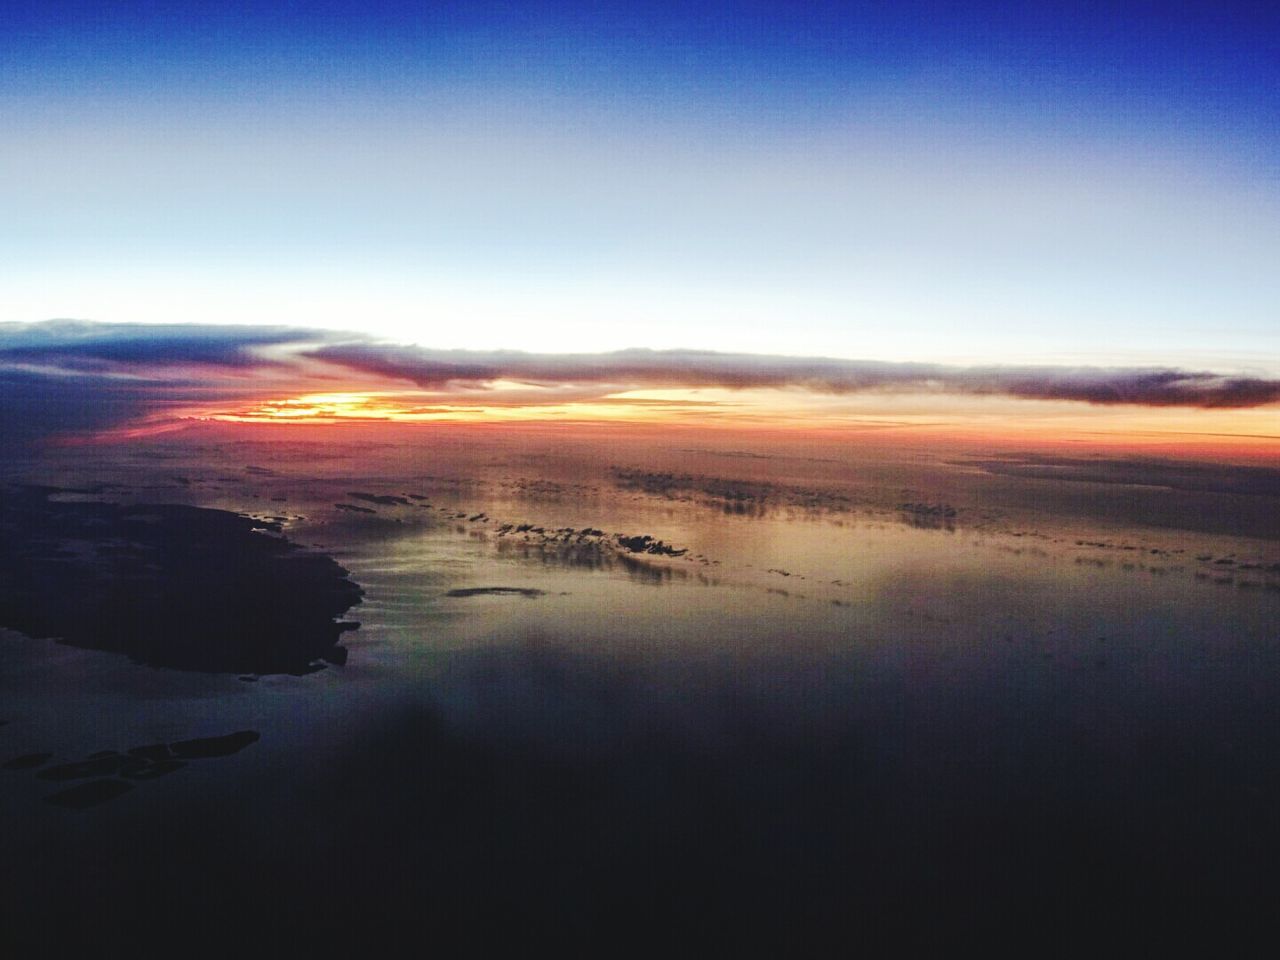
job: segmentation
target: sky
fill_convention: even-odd
[[[10,2],[0,7],[0,323],[233,324],[339,331],[423,350],[516,351],[555,356],[640,349],[983,367],[1170,369],[1271,382],[1280,371],[1280,11],[1272,4],[693,3],[578,4]]]

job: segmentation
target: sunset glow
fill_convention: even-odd
[[[527,385],[498,385],[488,390],[461,395],[458,391],[376,391],[303,394],[295,397],[245,402],[234,407],[194,408],[166,416],[167,429],[181,429],[182,422],[220,422],[232,424],[324,425],[540,423],[675,426],[770,432],[793,430],[851,436],[947,441],[963,439],[1008,445],[1087,445],[1135,450],[1202,451],[1280,459],[1280,435],[1273,410],[1188,411],[1181,409],[1094,408],[1074,403],[940,396],[936,394],[870,394],[852,398],[822,395],[800,390],[653,389],[626,391],[569,401],[537,400]]]
[[[0,0],[0,936],[0,957],[295,954],[488,956],[931,957],[1249,956],[1275,938],[1280,816],[1280,0],[1139,3],[1134,0],[622,0]]]
[[[112,442],[170,433],[198,422],[289,427],[443,424],[531,424],[698,427],[775,433],[791,431],[911,442],[1086,445],[1272,457],[1280,450],[1280,379],[1258,370],[1217,371],[1192,368],[1052,365],[957,365],[689,351],[628,350],[602,354],[538,354],[509,351],[444,351],[304,328],[167,327],[56,323],[0,327],[0,389],[11,380],[13,428],[56,443]],[[56,395],[60,402],[23,417],[21,404]]]

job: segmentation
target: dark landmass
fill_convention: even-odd
[[[45,802],[57,806],[67,807],[73,809],[86,809],[116,798],[132,790],[134,785],[126,781],[110,779],[99,779],[61,791],[45,798]]]
[[[389,495],[381,495],[365,492],[349,492],[348,495],[354,499],[385,506],[409,505],[409,501],[404,497]]]
[[[207,672],[302,674],[320,668],[317,662],[332,654],[342,633],[357,625],[335,620],[360,601],[362,591],[330,556],[306,551],[277,535],[280,525],[222,511],[175,505],[118,505],[106,503],[54,501],[48,488],[22,487],[5,490],[0,501],[0,624],[35,637],[55,638],[73,646],[124,653],[141,664]]]
[[[96,756],[82,761],[58,765],[44,769],[36,775],[42,780],[61,781],[115,775],[129,760],[123,755],[112,753],[105,756]],[[140,764],[148,761],[140,760]]]
[[[254,731],[241,731],[219,737],[201,738],[173,743],[170,747],[173,756],[180,759],[198,759],[229,756],[260,740],[260,735]]]
[[[579,529],[568,527],[549,529],[529,523],[503,523],[495,529],[498,537],[523,534],[525,541],[547,544],[560,544],[615,551],[679,557],[689,552],[686,548],[677,548],[649,535],[628,535],[615,532],[610,539],[601,529],[590,527]],[[471,517],[471,521],[480,520],[488,521],[487,515],[482,513]]]
[[[1280,469],[1256,466],[1207,464],[1138,458],[1114,459],[1097,459],[1040,456],[967,461],[989,473],[1026,478],[1160,487],[1188,492],[1239,494],[1280,498]]]
[[[7,771],[39,770],[35,775],[40,780],[59,782],[86,780],[90,782],[65,789],[44,798],[48,804],[79,810],[99,806],[132,790],[137,782],[158,779],[187,767],[189,761],[231,756],[258,741],[261,737],[257,731],[241,731],[221,736],[199,738],[167,744],[161,743],[130,748],[126,753],[110,750],[97,751],[83,760],[38,769],[52,757],[51,753],[28,754],[5,763],[0,768]]]
[[[644,553],[656,555],[683,556],[688,550],[673,547],[648,535],[641,535],[631,536],[617,535],[615,538],[620,546],[632,553]]]
[[[597,571],[620,569],[639,582],[657,585],[688,577],[687,573],[664,564],[646,562],[636,555],[694,558],[687,557],[688,549],[675,547],[648,535],[607,534],[600,528],[549,528],[527,523],[502,523],[496,529],[498,554],[560,566]],[[705,558],[701,558],[703,563],[711,563]]]
[[[621,571],[634,581],[651,585],[659,585],[688,578],[688,571],[662,562],[651,562],[631,553],[618,551],[610,541],[601,539],[574,540],[506,538],[497,540],[495,544],[499,556],[537,563],[542,566],[555,566],[596,572]]]
[[[545,595],[545,591],[534,588],[500,587],[455,588],[448,591],[446,597],[468,597],[488,595],[517,595],[529,598],[535,598]]]

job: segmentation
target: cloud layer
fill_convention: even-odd
[[[0,323],[0,443],[17,447],[59,434],[80,434],[107,430],[190,406],[194,402],[216,402],[263,388],[257,382],[265,372],[292,378],[293,372],[263,351],[288,344],[317,344],[326,334],[298,328],[276,327],[111,324],[59,320],[40,323]]]
[[[265,362],[255,348],[294,343],[313,343],[329,334],[304,328],[281,326],[242,326],[109,324],[70,320],[55,320],[42,323],[0,324],[0,365],[47,365],[68,371],[108,372],[114,369],[141,366],[167,367],[187,364],[226,367],[254,367]]]
[[[1245,408],[1280,402],[1280,380],[1163,368],[1143,368],[955,366],[825,358],[800,358],[694,351],[627,350],[603,354],[532,354],[512,352],[442,351],[377,343],[337,343],[306,351],[306,355],[359,373],[408,381],[424,389],[441,390],[464,384],[476,386],[501,380],[550,385],[601,385],[619,389],[646,387],[797,388],[825,394],[843,395],[871,391],[917,392],[1073,401],[1102,405],[1127,404],[1160,407]]]
[[[865,393],[995,397],[1113,406],[1233,410],[1280,404],[1280,379],[1171,368],[1032,366],[961,366],[690,351],[629,350],[600,354],[539,354],[503,351],[447,351],[388,343],[353,334],[294,327],[97,324],[70,320],[33,324],[0,324],[0,439],[25,441],[60,432],[94,431],[208,404],[277,400],[309,393],[341,391],[390,391],[413,395],[426,404],[474,403],[479,396],[493,406],[609,400],[624,391],[665,388],[780,389],[831,397]]]

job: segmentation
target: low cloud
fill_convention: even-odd
[[[295,345],[317,346],[331,333],[291,327],[111,324],[57,319],[42,323],[0,323],[0,445],[7,449],[21,448],[54,435],[93,433],[152,418],[202,402],[216,402],[262,390],[263,373],[287,380],[298,376],[287,356],[269,357],[264,350]]]
[[[248,369],[272,362],[262,355],[262,348],[293,344],[314,344],[334,335],[325,331],[283,326],[243,326],[110,324],[70,320],[58,320],[39,323],[0,323],[0,365],[28,365],[74,372],[111,373],[137,367],[149,368],[191,365]]]
[[[405,404],[447,411],[452,404],[504,407],[552,403],[615,402],[623,391],[662,388],[790,389],[828,395],[887,393],[987,396],[1118,406],[1242,409],[1280,403],[1280,380],[1183,369],[1040,366],[967,366],[771,356],[683,350],[629,350],[597,354],[542,354],[507,351],[449,351],[393,344],[358,335],[295,327],[102,324],[72,321],[0,325],[0,442],[28,443],[56,433],[98,431],[143,420],[172,419],[203,405],[212,411],[231,405],[338,391],[388,391],[405,393]]]
[[[357,373],[411,382],[423,389],[441,390],[463,386],[481,386],[501,380],[544,385],[597,385],[614,390],[669,387],[772,388],[796,388],[824,394],[845,395],[870,391],[954,394],[1084,402],[1096,405],[1133,405],[1157,407],[1245,408],[1280,402],[1280,380],[1165,368],[1115,368],[1036,366],[958,366],[817,358],[798,358],[696,351],[627,350],[600,354],[535,354],[512,352],[445,351],[363,342],[332,344],[305,351],[305,355]]]

